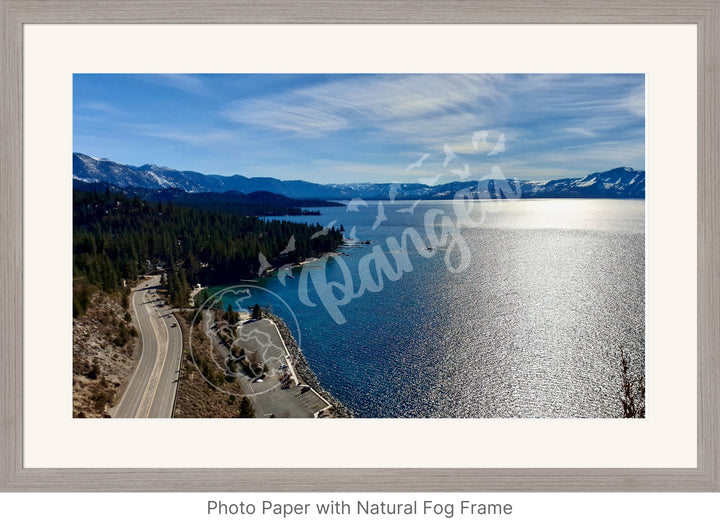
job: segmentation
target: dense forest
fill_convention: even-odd
[[[255,216],[227,211],[223,206],[213,210],[206,205],[200,208],[164,202],[151,202],[108,190],[103,192],[74,190],[73,278],[111,292],[122,286],[124,280],[134,280],[140,275],[163,268],[163,281],[168,288],[171,304],[179,306],[186,306],[191,284],[218,284],[247,279],[259,273],[261,253],[273,267],[295,262],[333,250],[342,243],[342,232],[332,228],[313,238],[323,227],[278,220],[264,220]],[[75,307],[75,314],[83,312],[84,307]]]
[[[176,205],[187,205],[200,208],[219,210],[242,215],[273,216],[291,215],[295,216],[306,215],[319,215],[319,211],[306,209],[310,207],[323,207],[344,206],[342,203],[315,199],[295,199],[265,191],[257,191],[249,193],[243,193],[236,191],[227,191],[223,193],[207,192],[189,193],[177,188],[152,189],[135,187],[128,187],[122,188],[103,182],[85,182],[75,179],[72,186],[75,191],[119,192],[131,197],[137,196],[149,202],[171,202]]]

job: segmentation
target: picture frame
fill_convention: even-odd
[[[409,7],[392,2],[354,0],[330,3],[319,0],[297,3],[214,0],[193,4],[171,0],[104,4],[79,0],[0,0],[2,37],[2,80],[0,84],[0,210],[2,217],[2,251],[0,255],[0,287],[3,303],[0,343],[0,491],[296,491],[299,484],[307,491],[720,491],[720,330],[718,326],[720,289],[716,279],[719,269],[720,186],[715,172],[719,169],[720,137],[720,0],[704,2],[671,0],[624,3],[608,1],[569,5],[558,1],[480,2],[418,0]],[[419,469],[355,468],[308,468],[274,469],[182,469],[40,469],[23,467],[23,311],[9,308],[23,308],[23,25],[28,24],[75,24],[79,19],[86,23],[131,24],[282,24],[351,23],[574,24],[694,24],[698,33],[698,179],[697,220],[698,266],[697,467],[679,469],[555,468],[498,469],[428,468]]]

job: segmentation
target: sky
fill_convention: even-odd
[[[302,180],[321,183],[388,182],[444,183],[467,178],[468,173],[477,179],[499,170],[508,178],[537,179],[581,176],[622,166],[645,169],[645,83],[643,74],[411,74],[74,74],[73,79],[73,150],[87,155],[136,166],[147,163],[210,174]]]

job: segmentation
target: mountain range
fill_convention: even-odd
[[[457,192],[465,190],[468,198],[487,198],[504,197],[503,189],[511,191],[513,197],[518,195],[523,198],[645,198],[645,171],[621,167],[602,172],[593,173],[583,177],[540,180],[505,179],[501,182],[495,178],[481,181],[454,182],[432,186],[418,183],[402,184],[359,183],[355,184],[320,184],[299,180],[283,180],[265,177],[247,177],[240,175],[225,176],[178,170],[149,164],[137,167],[92,157],[79,153],[73,153],[73,174],[76,184],[87,183],[105,183],[122,188],[143,188],[149,190],[168,190],[177,189],[189,193],[214,193],[239,192],[245,194],[256,192],[267,192],[295,199],[350,200],[354,198],[369,200],[387,199],[389,195],[394,199],[452,199]]]

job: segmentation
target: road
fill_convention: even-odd
[[[172,312],[157,296],[159,277],[155,276],[134,288],[131,300],[131,314],[142,338],[142,353],[132,377],[113,415],[114,417],[131,418],[168,418],[172,416],[182,353],[182,333]]]

